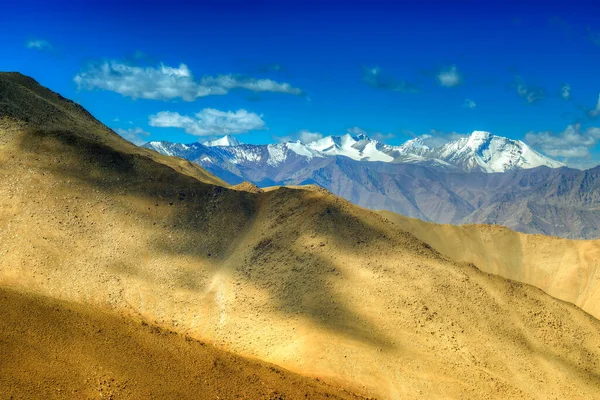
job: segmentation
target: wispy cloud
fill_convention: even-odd
[[[292,142],[298,139],[291,135],[277,136],[279,135],[272,135],[272,138],[275,140],[279,143],[283,143]]]
[[[470,99],[466,99],[464,103],[464,106],[465,108],[474,109],[478,106],[477,105],[474,101]]]
[[[597,145],[600,135],[600,128],[594,127],[590,127],[586,129],[582,129],[580,124],[574,124],[568,126],[564,131],[557,133],[550,131],[536,132],[530,132],[525,135],[525,141],[532,146],[551,157],[558,157],[563,158],[566,164],[573,166],[578,165],[584,161],[590,161],[591,155],[590,149]]]
[[[131,128],[127,129],[117,128],[116,132],[125,139],[137,145],[141,145],[148,141],[143,138],[148,138],[150,135],[150,133],[143,130],[142,128],[137,127],[135,128]]]
[[[561,88],[560,94],[562,98],[566,100],[570,100],[571,96],[571,86],[568,84],[563,84]]]
[[[224,95],[234,89],[243,89],[255,92],[272,92],[299,95],[303,94],[302,90],[287,83],[283,83],[268,79],[259,79],[247,76],[227,74],[229,75],[204,76],[197,81],[186,64],[181,64],[177,67],[173,67],[162,64],[156,67],[144,67],[132,65],[116,61],[89,64],[88,68],[76,75],[74,79],[80,89],[90,90],[94,88],[116,92],[124,96],[135,98],[166,100],[180,98],[186,101],[193,101],[197,98],[213,95]]]
[[[303,143],[309,143],[323,138],[325,136],[321,133],[317,132],[313,132],[306,130],[300,130],[302,131],[298,132],[296,136],[297,136],[299,140]]]
[[[600,116],[600,95],[599,93],[598,100],[598,101],[595,107],[595,108],[588,110],[587,113],[590,118],[594,119]]]
[[[526,84],[524,80],[519,76],[516,79],[516,86],[518,95],[526,100],[528,104],[533,104],[537,102],[546,98],[546,92],[543,88],[534,86],[530,86]]]
[[[370,133],[370,137],[380,142],[384,142],[388,140],[393,139],[397,136],[396,135],[392,133],[388,133],[376,132],[371,134]]]
[[[29,49],[33,49],[43,51],[47,51],[52,49],[53,48],[51,44],[47,41],[42,39],[30,39],[32,40],[28,40],[25,44],[25,47]]]
[[[211,136],[244,133],[253,130],[261,130],[266,129],[266,125],[262,118],[262,116],[242,109],[235,111],[222,111],[211,108],[206,108],[192,116],[182,115],[176,112],[163,111],[149,117],[149,125],[155,127],[168,127],[184,129],[186,133],[197,136]]]
[[[363,82],[366,84],[375,88],[394,91],[415,93],[419,91],[417,86],[406,81],[398,80],[384,72],[378,67],[365,67],[363,70]]]
[[[462,78],[457,69],[456,65],[452,65],[445,68],[440,71],[437,75],[437,80],[440,85],[446,87],[452,87],[456,86],[460,84],[462,80]]]
[[[468,134],[459,133],[454,131],[448,132],[432,129],[428,133],[417,136],[417,137],[421,138],[424,143],[428,146],[432,148],[436,148],[440,147],[449,142],[453,141],[469,136]]]

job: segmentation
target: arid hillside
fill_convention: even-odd
[[[162,330],[143,321],[127,318],[84,304],[72,303],[0,289],[1,306],[0,311],[0,397],[10,399],[200,399],[295,399],[303,398],[326,399],[355,399],[359,397],[313,379],[307,378],[259,361],[246,359],[216,348],[211,345],[171,331]]]
[[[487,225],[440,225],[406,217],[383,210],[380,214],[393,221],[441,253],[455,260],[474,263],[480,270],[536,286],[556,298],[573,303],[597,318],[600,318],[600,240],[572,240],[548,236],[518,233],[503,227]]]
[[[71,112],[64,100],[19,75],[0,75],[0,110],[17,103],[0,125],[0,285],[16,291],[99,307],[213,344],[218,348],[248,355],[362,394],[384,398],[600,398],[600,322],[573,305],[557,300],[536,288],[495,276],[445,257],[395,223],[316,188],[281,188],[268,191],[229,189],[197,167],[144,150],[127,143],[79,109]],[[30,124],[38,110],[24,107],[38,100],[57,111],[53,119],[74,119],[73,125],[44,127],[43,123]],[[9,99],[32,95],[32,99],[19,103]]]

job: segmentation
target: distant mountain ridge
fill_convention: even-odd
[[[536,168],[542,166],[553,168],[558,168],[565,165],[537,152],[520,140],[514,140],[494,135],[484,131],[475,131],[468,137],[461,138],[450,142],[437,149],[432,149],[429,153],[431,157],[445,161],[465,171],[500,172],[515,170]]]
[[[309,163],[315,158],[322,158],[334,156],[344,156],[356,161],[420,164],[449,168],[456,168],[463,171],[502,172],[510,170],[534,168],[540,166],[547,166],[551,168],[557,168],[564,165],[537,152],[521,141],[500,137],[484,131],[475,131],[470,136],[451,141],[440,147],[434,148],[425,144],[421,138],[412,139],[399,146],[391,146],[361,134],[354,136],[347,134],[340,136],[328,136],[308,143],[292,142],[264,145],[246,145],[229,135],[219,139],[205,142],[201,145],[195,143],[187,145],[165,142],[150,142],[143,146],[167,154],[174,155],[189,159],[206,167],[206,163],[222,163],[224,158],[231,163],[248,167],[247,162],[255,163],[254,167],[258,167],[262,164],[277,166],[284,163],[293,152],[292,162],[299,156]],[[226,168],[235,174],[232,168]]]
[[[521,232],[546,234],[570,238],[597,238],[600,234],[600,167],[584,171],[567,168],[560,163],[536,152],[523,142],[494,135],[488,132],[476,131],[469,135],[436,147],[430,146],[424,138],[414,138],[399,146],[390,146],[363,135],[328,137],[309,143],[292,142],[264,145],[233,144],[230,137],[211,142],[186,144],[151,142],[144,146],[160,153],[184,158],[196,163],[213,174],[232,184],[249,181],[259,186],[316,184],[360,206],[372,209],[387,210],[431,222],[456,224],[479,223],[502,225]]]

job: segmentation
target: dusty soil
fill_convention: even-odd
[[[457,226],[434,224],[384,211],[379,213],[397,224],[440,252],[455,260],[468,262],[476,265],[480,270],[502,276],[506,278],[536,286],[556,298],[573,303],[600,320],[600,240],[573,240],[541,235],[519,233],[504,227],[478,224]]]
[[[340,199],[321,189],[276,188],[260,193],[232,190],[219,185],[210,175],[169,158],[143,152],[97,127],[83,115],[70,110],[67,118],[59,111],[51,120],[81,120],[65,131],[4,121],[0,135],[0,286],[106,309],[213,344],[219,348],[251,356],[356,392],[384,398],[503,398],[507,399],[600,398],[600,322],[575,306],[556,299],[534,287],[492,275],[442,255],[397,224]],[[77,131],[79,126],[96,129],[94,135]],[[52,111],[63,107],[61,100],[51,100]],[[34,94],[42,90],[30,85],[22,90]]]
[[[141,320],[134,320],[86,305],[76,304],[44,297],[28,295],[0,288],[0,398],[5,399],[254,399],[355,399],[359,397],[316,380],[295,374],[270,364],[237,356],[186,336],[152,326]]]

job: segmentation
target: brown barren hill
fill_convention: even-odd
[[[379,213],[386,217],[428,244],[441,253],[455,260],[473,263],[483,271],[499,275],[506,278],[536,286],[556,298],[573,303],[597,318],[600,318],[600,240],[573,240],[541,235],[519,233],[504,227],[489,225],[440,225],[406,217],[385,211]]]
[[[0,129],[0,265],[0,285],[22,292],[91,305],[125,315],[214,344],[218,348],[248,355],[356,392],[383,398],[600,398],[600,322],[573,305],[558,300],[534,287],[487,274],[468,264],[453,261],[387,219],[315,188],[273,188],[260,193],[227,189],[197,167],[135,148],[81,111],[69,114],[76,122],[63,128],[30,123],[36,111],[22,105]],[[11,75],[0,75],[3,85],[26,94],[46,90],[29,82],[23,85]],[[50,97],[45,100],[60,110],[54,119],[66,119],[63,100]]]
[[[264,362],[242,358],[186,336],[85,305],[72,303],[0,289],[0,344],[0,398],[7,399],[218,399],[355,399],[359,397],[312,379],[295,374]]]

